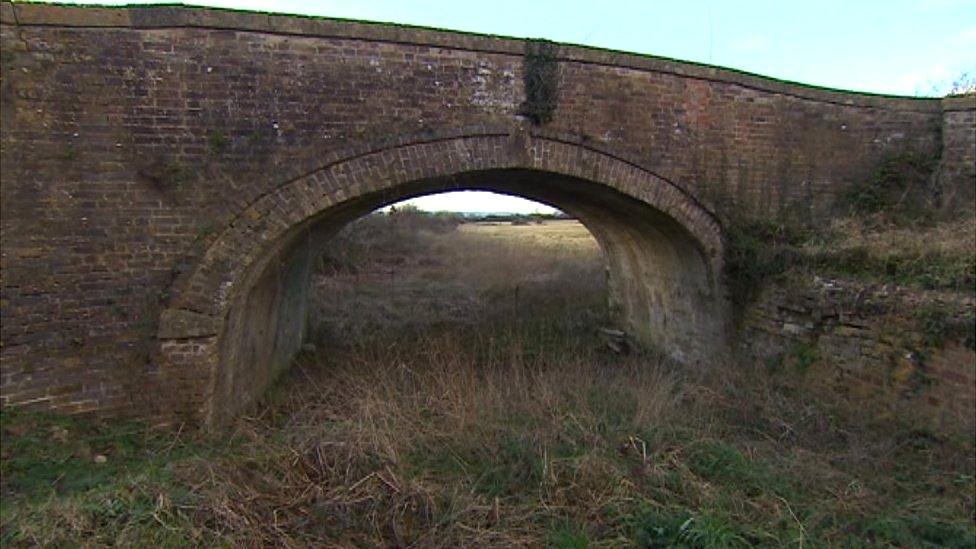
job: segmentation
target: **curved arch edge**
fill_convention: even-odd
[[[401,136],[387,142],[397,144],[388,148],[362,147],[347,150],[348,157],[333,153],[319,163],[320,168],[293,179],[262,195],[240,210],[208,248],[181,286],[173,288],[170,310],[190,310],[218,319],[223,319],[237,278],[266,248],[283,234],[320,212],[364,195],[389,191],[407,182],[446,177],[469,171],[518,168],[544,171],[597,182],[644,202],[675,219],[695,236],[714,272],[720,272],[724,247],[723,233],[719,219],[686,189],[659,176],[637,162],[594,146],[581,137],[524,131],[522,127],[503,133],[497,128],[484,133],[448,132],[444,136],[425,134],[417,142]]]
[[[400,136],[392,147],[357,151],[344,158],[333,153],[314,170],[275,187],[241,208],[219,233],[181,283],[173,283],[169,307],[160,314],[157,332],[159,368],[190,414],[208,424],[218,424],[229,412],[213,401],[230,398],[224,363],[241,352],[261,358],[265,351],[244,351],[226,341],[251,341],[243,329],[285,337],[282,348],[300,347],[303,328],[287,324],[242,323],[242,311],[276,306],[278,294],[252,294],[251,286],[259,282],[264,293],[265,268],[290,257],[297,242],[329,235],[315,232],[326,211],[331,224],[351,220],[377,205],[414,192],[442,192],[475,184],[479,177],[515,177],[500,186],[518,194],[517,185],[524,185],[527,197],[549,186],[544,174],[551,174],[558,193],[589,194],[584,189],[604,189],[609,193],[591,204],[604,210],[602,223],[611,223],[626,244],[628,259],[617,270],[625,274],[628,302],[653,304],[669,299],[665,312],[630,316],[631,321],[666,344],[675,343],[676,357],[686,354],[698,361],[721,335],[724,292],[718,277],[724,258],[725,237],[719,219],[686,190],[633,161],[593,146],[575,136],[552,136],[517,128],[504,133],[500,131],[442,138],[425,135],[415,142]],[[695,251],[691,256],[670,244],[659,246],[646,236],[649,225],[659,227]],[[698,297],[687,297],[688,290],[672,285],[684,277],[677,272],[695,263],[687,272],[704,293]],[[670,274],[659,274],[648,258],[659,255]],[[268,279],[272,293],[279,291],[283,280],[280,273]],[[278,353],[271,357],[276,365],[284,359]],[[647,284],[663,284],[657,291]],[[263,376],[256,383],[270,383]]]

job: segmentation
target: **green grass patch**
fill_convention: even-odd
[[[711,514],[694,514],[687,511],[647,509],[634,518],[634,541],[638,547],[650,549],[665,548],[686,548],[721,549],[752,546],[745,531],[733,521],[723,516]]]
[[[691,444],[688,450],[688,466],[695,474],[727,490],[739,491],[751,496],[766,494],[782,496],[788,496],[792,490],[787,482],[770,468],[745,456],[735,447],[719,441],[704,441]]]
[[[553,549],[588,549],[590,546],[590,541],[585,531],[581,526],[568,521],[561,521],[552,527],[547,540],[547,545]]]
[[[121,422],[106,424],[39,413],[5,410],[0,413],[0,426],[4,440],[0,470],[4,503],[0,512],[0,540],[3,546],[96,544],[138,546],[156,545],[169,546],[193,545],[209,539],[193,527],[187,515],[173,501],[193,499],[186,488],[175,484],[170,463],[188,456],[206,454],[206,446],[179,440],[173,433],[154,431],[139,423]]]
[[[852,545],[869,546],[890,546],[940,548],[956,548],[960,549],[976,547],[976,531],[970,526],[951,523],[930,517],[917,515],[880,514],[872,517],[867,517],[858,536],[859,542],[852,541]]]

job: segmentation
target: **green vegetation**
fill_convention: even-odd
[[[797,246],[805,240],[806,235],[785,225],[756,222],[736,222],[727,227],[725,266],[726,283],[735,309],[740,310],[756,297],[757,293],[768,280],[787,271],[792,266],[800,264],[802,260]]]
[[[197,228],[195,240],[204,240],[210,236],[216,229],[216,225],[212,222],[208,221],[200,224]]]
[[[906,224],[923,220],[929,220],[937,208],[937,195],[932,174],[938,159],[931,156],[913,152],[905,152],[885,157],[868,179],[851,186],[840,196],[838,202],[841,207],[846,207],[852,214],[881,216],[888,223]]]
[[[793,272],[813,274],[824,277],[852,278],[874,283],[903,285],[927,290],[946,290],[969,293],[976,292],[976,223],[971,217],[952,220],[940,219],[937,203],[938,196],[931,175],[936,160],[917,153],[902,153],[886,157],[866,180],[849,188],[838,200],[838,207],[850,216],[836,219],[829,227],[814,227],[783,221],[758,221],[732,220],[727,229],[726,279],[735,304],[740,307],[752,300],[766,281]]]
[[[948,340],[960,340],[971,349],[976,347],[976,312],[971,311],[967,318],[957,319],[952,319],[943,308],[930,304],[925,304],[915,309],[914,316],[921,326],[925,343],[931,347],[941,347]]]
[[[215,155],[224,152],[230,144],[229,138],[224,133],[217,131],[210,135],[207,142],[209,152]]]
[[[976,534],[973,441],[938,436],[893,415],[878,401],[836,399],[785,368],[774,373],[731,368],[679,370],[653,354],[618,355],[602,347],[592,328],[603,323],[603,258],[581,225],[567,220],[526,226],[463,223],[446,228],[439,219],[405,220],[417,212],[397,213],[357,223],[328,249],[313,290],[316,352],[306,352],[259,406],[216,438],[131,423],[104,424],[7,410],[2,412],[0,542],[4,546],[344,546],[455,547],[507,546],[598,547],[937,547],[973,547]],[[420,234],[412,241],[400,231]]]
[[[646,548],[730,548],[751,546],[741,528],[723,517],[706,515],[693,515],[687,512],[671,512],[649,511],[639,517],[636,540],[639,547]]]
[[[972,291],[974,283],[974,264],[961,256],[948,256],[937,251],[921,251],[917,253],[905,253],[883,254],[869,248],[859,247],[841,248],[834,251],[818,251],[807,260],[811,267],[836,276],[845,276],[874,281],[885,282],[927,289],[942,289],[962,291]]]
[[[77,160],[80,154],[77,148],[73,144],[69,144],[57,158],[59,160],[66,162],[71,162]]]
[[[193,171],[187,166],[177,162],[157,158],[139,169],[137,173],[143,179],[161,191],[170,190],[180,185],[189,181],[193,175]]]
[[[541,125],[551,121],[558,102],[559,72],[557,55],[559,47],[554,43],[544,40],[530,40],[525,42],[525,52],[523,58],[523,78],[525,99],[519,108],[518,114],[526,117],[536,125]]]
[[[148,429],[144,424],[123,422],[113,425],[41,414],[4,410],[0,415],[3,442],[0,464],[3,504],[0,513],[0,544],[6,547],[32,545],[103,545],[146,546],[150,545],[177,546],[218,539],[212,533],[202,534],[193,526],[188,508],[175,505],[174,500],[189,505],[193,499],[189,487],[178,485],[172,464],[193,457],[203,457],[220,450],[220,445],[208,444],[187,435]]]
[[[260,144],[264,139],[264,135],[260,129],[254,129],[248,134],[246,138],[246,142],[249,147],[254,147]]]
[[[816,347],[809,344],[801,343],[795,345],[792,350],[792,355],[795,365],[799,372],[806,372],[819,358],[819,353]]]
[[[551,533],[548,540],[548,546],[557,549],[587,549],[591,546],[588,537],[583,529],[570,523],[565,523],[557,526]]]
[[[863,221],[848,218],[835,221],[831,226],[817,230],[797,228],[779,224],[754,222],[733,225],[728,230],[725,278],[736,306],[741,307],[751,301],[766,282],[791,272],[813,274],[823,277],[851,278],[873,283],[901,285],[926,290],[945,290],[969,293],[976,291],[976,247],[973,236],[976,226],[972,218],[928,226],[898,227],[887,226],[877,227],[866,226]]]

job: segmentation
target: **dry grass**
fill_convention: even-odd
[[[926,289],[948,289],[972,293],[976,286],[976,218],[966,217],[934,225],[918,227],[872,227],[855,218],[838,219],[826,230],[827,238],[809,240],[800,249],[803,254],[812,258],[815,266],[848,275],[858,275],[878,281],[887,281],[916,286]]]
[[[976,218],[966,216],[962,218],[922,228],[916,227],[894,227],[880,228],[867,226],[864,222],[854,218],[840,218],[831,223],[827,232],[835,236],[830,242],[831,247],[838,249],[867,248],[879,257],[902,256],[919,256],[929,253],[950,257],[976,258]],[[808,247],[811,253],[823,252],[824,242]]]
[[[368,351],[365,356],[353,353],[325,369],[316,361],[305,362],[260,419],[240,426],[247,439],[259,476],[214,481],[208,487],[228,533],[243,531],[268,543],[297,546],[329,539],[337,545],[443,547],[482,545],[507,546],[543,542],[549,531],[564,520],[579,525],[604,514],[609,506],[630,506],[633,495],[626,471],[607,461],[648,427],[666,422],[677,395],[672,378],[658,370],[626,365],[595,367],[592,362],[567,357],[557,365],[500,360],[492,365],[479,364],[452,337],[423,342],[423,355]],[[241,469],[241,455],[227,460],[197,462],[186,473],[189,477],[225,479]],[[626,524],[607,531],[611,538],[626,539]],[[260,493],[269,500],[258,506],[247,494]],[[227,485],[241,488],[237,493],[227,493]],[[266,520],[273,509],[278,522]]]
[[[582,224],[574,220],[552,220],[539,224],[514,225],[509,223],[483,222],[462,224],[457,231],[463,235],[474,235],[483,236],[498,240],[504,245],[514,247],[523,251],[543,249],[557,256],[570,253],[577,253],[591,258],[599,257],[600,253],[598,244]]]
[[[592,331],[602,319],[603,268],[599,252],[578,225],[465,227],[457,231],[429,232],[402,255],[381,246],[354,270],[326,261],[332,275],[316,280],[316,313],[326,319],[317,336],[317,352],[304,354],[253,415],[238,420],[231,434],[217,440],[124,427],[92,427],[88,423],[4,412],[2,542],[6,545],[433,547],[532,547],[940,546],[971,547],[974,543],[974,442],[935,435],[871,402],[846,402],[818,391],[811,373],[752,371],[723,364],[697,373],[677,369],[651,355],[618,356],[602,350]],[[560,246],[537,245],[546,230],[563,235]],[[108,456],[106,464],[92,463],[95,452]]]
[[[965,216],[939,223],[925,222],[895,224],[874,218],[837,218],[827,227],[801,227],[782,222],[756,221],[738,223],[727,227],[728,242],[725,277],[735,306],[742,310],[768,281],[782,275],[814,276],[850,279],[869,284],[894,285],[913,290],[948,292],[972,296],[976,290],[976,218]]]
[[[348,250],[367,238],[352,236],[326,252],[328,268],[315,281],[314,311],[310,322],[316,341],[328,344],[368,340],[381,346],[391,332],[426,332],[439,327],[478,324],[480,330],[509,329],[517,323],[532,323],[544,318],[544,323],[573,324],[591,329],[605,322],[606,274],[601,250],[583,226],[576,221],[555,221],[540,225],[516,225],[492,223],[466,223],[456,231],[424,233],[422,238],[400,249],[394,245],[373,245],[371,250],[355,254],[355,266],[344,265]]]

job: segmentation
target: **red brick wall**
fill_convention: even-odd
[[[946,98],[943,102],[942,150],[936,174],[943,206],[946,210],[967,212],[970,216],[976,209],[976,95],[971,94],[964,97]]]

